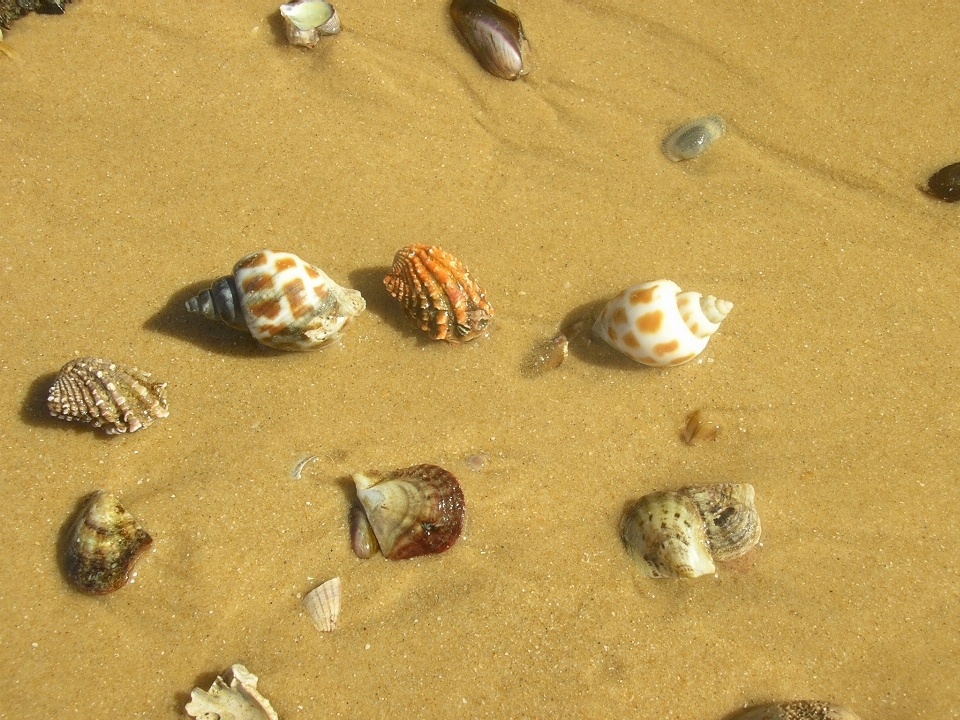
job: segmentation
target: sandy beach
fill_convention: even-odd
[[[960,33],[953,3],[859,4],[502,0],[522,21],[533,52],[531,73],[513,83],[486,74],[454,31],[446,2],[337,4],[344,30],[310,50],[288,45],[275,3],[120,3],[77,0],[60,16],[27,15],[3,33],[17,58],[0,55],[0,240],[5,317],[0,372],[1,546],[0,718],[183,718],[188,695],[238,661],[252,671],[281,718],[637,718],[719,720],[752,703],[817,698],[848,706],[864,720],[960,719],[960,486],[954,457],[960,436],[957,372],[960,355],[960,209],[919,192],[931,172],[958,160]],[[260,247],[294,252],[365,296],[367,308],[336,345],[311,353],[273,352],[239,331],[185,313],[184,302]],[[714,482],[752,483],[763,524],[762,545],[747,558],[692,581],[644,578],[619,541],[618,525],[626,504],[653,491]],[[658,278],[735,303],[702,356],[674,369],[645,368],[586,334],[576,337],[562,366],[536,375],[524,371],[533,348],[633,284]],[[394,562],[354,557],[349,540],[351,472],[439,464],[457,475],[467,502],[468,532],[444,554]],[[413,325],[382,286],[396,250],[413,242],[440,245],[465,262],[496,310],[489,335],[458,346],[431,340]],[[115,436],[48,416],[45,397],[59,367],[81,355],[133,364],[168,384],[169,416],[134,434]],[[79,504],[98,488],[114,492],[154,539],[132,583],[107,596],[84,596],[66,581],[59,552]],[[672,164],[660,151],[662,137],[685,120],[710,114],[724,118],[727,134],[696,160]],[[300,606],[305,593],[335,575],[343,581],[343,609],[337,631],[321,635]],[[721,428],[715,441],[686,445],[680,433],[694,409]],[[296,479],[290,471],[306,455],[316,455]]]

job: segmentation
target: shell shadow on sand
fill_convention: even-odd
[[[386,290],[383,279],[391,270],[391,266],[373,266],[352,271],[348,276],[350,286],[360,292],[366,302],[366,310],[379,318],[403,336],[415,339],[418,346],[434,346],[439,344],[414,325],[404,313],[398,302]]]
[[[559,326],[561,332],[567,335],[569,355],[589,364],[600,367],[625,370],[654,369],[643,366],[622,354],[592,334],[592,328],[596,319],[600,314],[607,302],[606,298],[585,303],[569,311],[564,317]]]
[[[101,430],[84,423],[72,422],[67,422],[52,415],[49,410],[47,401],[51,387],[58,376],[58,372],[50,372],[38,377],[31,383],[24,396],[19,413],[20,420],[26,425],[34,427],[49,427],[79,434],[91,434],[102,441],[109,441],[112,437]]]

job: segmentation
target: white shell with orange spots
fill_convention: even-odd
[[[682,292],[677,284],[668,280],[660,280],[630,286],[608,303],[594,325],[593,333],[641,364],[658,367],[664,367],[682,364],[694,358],[704,350],[711,336],[732,307],[732,303],[692,291]]]
[[[249,331],[259,342],[271,347],[287,350],[310,350],[323,347],[337,340],[351,321],[365,309],[365,302],[357,290],[341,287],[319,269],[291,253],[273,251],[265,249],[246,256],[235,264],[233,276],[241,302],[241,307]]]

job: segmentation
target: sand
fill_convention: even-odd
[[[917,190],[937,167],[960,160],[956,129],[960,40],[952,3],[699,3],[513,1],[534,47],[533,71],[515,84],[487,75],[455,36],[445,2],[341,4],[342,32],[311,51],[287,46],[274,4],[80,2],[59,17],[25,16],[4,35],[20,59],[0,58],[0,195],[4,324],[0,408],[5,503],[0,511],[1,718],[181,718],[190,691],[238,661],[248,666],[282,718],[486,717],[624,717],[717,720],[749,703],[809,697],[843,703],[866,720],[960,717],[960,532],[957,525],[959,210]],[[306,355],[271,352],[238,332],[184,313],[183,301],[262,246],[295,252],[366,296],[368,308],[338,345]],[[646,580],[621,548],[616,527],[625,504],[652,490],[721,481],[753,483],[764,528],[762,547],[747,561],[691,581]],[[533,346],[631,283],[660,278],[733,301],[735,307],[699,359],[670,370],[647,369],[584,337],[561,368],[532,378],[521,371]],[[437,463],[459,476],[469,510],[469,534],[444,555],[398,562],[353,557],[348,541],[349,473]],[[490,336],[459,347],[430,341],[405,319],[380,282],[397,248],[415,241],[442,245],[466,262],[497,310]],[[45,392],[60,365],[84,354],[135,364],[169,383],[170,416],[132,436],[111,437],[46,416]],[[56,550],[79,503],[99,487],[115,492],[155,539],[132,584],[104,598],[80,595],[63,578]],[[660,138],[682,121],[710,112],[723,116],[729,132],[697,161],[673,165],[659,151]],[[303,594],[333,575],[343,578],[343,608],[337,632],[321,636],[299,606]],[[687,413],[697,408],[722,427],[716,442],[686,446],[678,435]],[[307,453],[318,457],[294,480],[290,469]],[[478,452],[490,457],[478,471],[465,460]]]

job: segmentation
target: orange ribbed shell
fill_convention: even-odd
[[[420,328],[434,338],[456,344],[468,341],[483,334],[493,317],[493,308],[486,299],[484,289],[471,279],[464,264],[440,247],[414,243],[396,252],[391,273],[383,279],[389,293],[398,300],[406,312]]]

